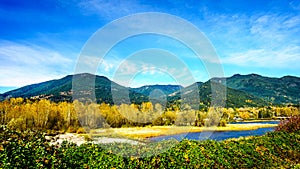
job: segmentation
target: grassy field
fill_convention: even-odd
[[[204,127],[182,126],[158,126],[140,127],[118,128],[101,129],[97,129],[91,130],[91,134],[93,134],[93,136],[108,136],[112,137],[121,136],[137,139],[141,139],[159,136],[177,134],[185,133],[190,132],[213,131],[231,131],[250,130],[254,130],[259,128],[263,128],[274,127],[278,125],[276,124],[262,124],[254,123],[252,124],[227,124],[226,127]]]

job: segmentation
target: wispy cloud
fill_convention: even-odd
[[[290,44],[293,43],[298,43],[300,42],[299,38],[295,38],[295,35],[300,33],[299,26],[300,28],[300,15],[293,15],[287,14],[283,15],[275,14],[268,14],[266,15],[260,15],[253,17],[252,17],[250,25],[250,31],[251,33],[257,41],[261,42],[260,45],[264,46],[268,46],[272,45],[272,47],[282,46],[288,43]]]
[[[7,41],[3,41],[1,42],[0,43],[0,55],[1,59],[8,60],[13,63],[19,64],[23,64],[40,65],[38,64],[48,65],[62,63],[68,64],[72,62],[73,61],[63,56],[59,53],[36,45],[30,44],[20,44],[12,42]]]
[[[296,10],[300,10],[300,2],[298,0],[294,0],[289,3],[289,4],[292,9]]]
[[[0,41],[0,58],[2,61],[0,64],[1,73],[0,78],[2,79],[0,83],[1,86],[22,86],[26,85],[56,78],[72,73],[72,69],[75,61],[69,58],[64,56],[58,52],[39,46],[31,44],[25,43],[21,44],[13,42],[7,41]]]
[[[137,63],[133,62],[129,60],[128,62],[128,60],[124,60],[121,64],[117,69],[117,71],[121,74],[118,76],[122,75],[126,76],[127,75],[132,75],[138,72],[139,71],[138,68],[139,70]]]
[[[300,14],[287,13],[265,12],[263,13],[259,13],[252,15],[246,15],[241,13],[235,14],[206,14],[205,22],[203,25],[211,24],[206,31],[209,32],[208,36],[212,41],[218,52],[222,63],[233,66],[244,66],[256,68],[258,67],[273,68],[280,68],[299,69],[300,55],[300,39],[296,36],[300,34]]]
[[[298,46],[287,46],[275,51],[274,50],[262,49],[257,49],[249,50],[245,52],[238,53],[234,53],[229,56],[222,59],[222,62],[226,64],[236,65],[241,66],[254,67],[275,68],[282,68],[299,69],[300,67],[299,62],[300,64],[300,47]]]
[[[139,1],[129,0],[124,1],[114,0],[87,0],[89,1],[83,0],[78,5],[84,14],[88,15],[92,14],[96,14],[100,16],[105,19],[111,20],[114,19],[134,13],[140,12],[144,12],[152,8],[149,7],[151,6],[144,5],[138,2]]]

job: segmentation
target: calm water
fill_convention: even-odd
[[[244,137],[247,136],[255,136],[262,135],[268,132],[274,131],[274,127],[270,127],[272,128],[260,128],[255,130],[237,131],[226,131],[216,132],[218,131],[212,132],[201,132],[189,133],[173,135],[165,136],[154,137],[149,139],[149,140],[154,141],[158,141],[172,139],[181,140],[184,138],[195,140],[204,140],[209,139],[218,141],[227,139],[232,138],[238,138],[242,136]],[[278,121],[267,121],[265,122],[235,122],[235,124],[247,124],[251,123],[268,124],[277,124],[280,122]]]
[[[279,124],[280,121],[264,121],[262,122],[230,122],[230,124]]]

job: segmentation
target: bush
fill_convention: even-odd
[[[26,130],[26,120],[23,118],[20,117],[16,119],[12,118],[7,125],[8,127],[15,130],[19,130],[23,131]]]
[[[40,132],[32,131],[28,130],[21,132],[12,130],[4,126],[0,126],[0,168],[51,168],[51,162],[54,162],[52,157],[55,151],[54,147],[49,145],[49,141],[45,139],[45,135]]]
[[[282,120],[276,128],[275,131],[280,131],[291,132],[295,132],[300,130],[300,115],[296,115],[298,116],[293,116],[290,118],[286,120]]]
[[[82,134],[86,133],[86,130],[82,127],[80,127],[77,131],[76,133],[78,134]]]
[[[71,133],[76,133],[77,130],[78,129],[72,126],[69,126],[66,132]]]
[[[221,119],[218,126],[221,127],[225,127],[227,123],[228,122],[224,119]]]
[[[29,131],[19,132],[0,126],[0,168],[149,168],[244,168],[299,168],[300,158],[300,137],[299,132],[294,133],[280,132],[271,132],[263,136],[254,136],[237,140],[213,141],[209,140],[205,141],[182,140],[181,142],[171,141],[155,142],[147,144],[147,146],[126,144],[105,144],[105,149],[100,144],[83,144],[78,146],[74,143],[64,142],[59,146],[50,145],[42,133]],[[130,157],[130,154],[142,155],[146,156],[142,158]],[[160,151],[162,147],[169,147],[169,149],[163,152]],[[153,156],[147,156],[155,152],[161,152]]]

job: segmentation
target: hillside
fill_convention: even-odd
[[[137,88],[130,88],[122,86],[114,82],[103,76],[99,76],[85,73],[83,74],[69,75],[63,78],[26,86],[5,93],[0,96],[1,100],[12,97],[20,97],[34,99],[49,99],[56,102],[63,101],[71,101],[75,99],[83,101],[88,101],[95,100],[99,103],[103,102],[111,104],[131,103],[131,102],[139,104],[143,102],[151,100],[153,91],[159,92],[167,99],[169,103],[195,103],[191,106],[197,107],[199,99],[204,105],[210,105],[212,96],[217,96],[212,105],[225,105],[229,107],[256,106],[261,106],[273,104],[280,104],[291,103],[298,104],[300,101],[299,92],[300,94],[300,78],[291,76],[287,76],[280,78],[276,78],[264,77],[256,74],[244,75],[239,75],[239,74],[226,78],[214,78],[204,83],[198,82],[187,87],[183,87],[178,85],[148,85]],[[226,91],[226,101],[223,96],[221,98],[222,91]],[[212,95],[212,85],[214,90]],[[158,96],[154,99],[160,99]]]
[[[264,99],[269,102],[273,102],[274,104],[291,103],[298,104],[300,101],[300,78],[292,76],[285,76],[281,78],[275,78],[265,77],[257,74],[241,75],[237,74],[231,77],[226,78],[226,85],[231,88],[242,91],[246,92],[253,95]]]
[[[159,90],[164,92],[165,95],[168,95],[177,91],[181,90],[183,87],[179,85],[145,85],[147,86],[143,86],[138,88],[132,88],[132,90],[138,93],[145,94],[143,95],[148,95],[155,90]]]
[[[117,104],[126,101],[128,102],[131,101],[135,103],[140,103],[144,101],[148,101],[147,96],[131,91],[127,88],[117,84],[111,81],[107,78],[103,76],[96,76],[91,74],[83,73],[85,74],[69,75],[60,79],[48,81],[36,84],[25,86],[5,93],[1,95],[2,100],[6,98],[15,97],[19,97],[33,99],[48,99],[56,102],[63,101],[72,101],[73,99],[77,99],[83,101],[88,101],[87,99],[96,99],[98,103],[103,102],[112,104],[116,103]],[[115,91],[117,93],[113,99],[112,97],[112,91]],[[90,86],[93,82],[96,86]],[[72,86],[73,81],[77,83]],[[128,99],[128,92],[131,100]],[[75,90],[72,90],[72,87],[75,87]]]
[[[22,87],[5,93],[1,95],[2,99],[5,98],[13,97],[34,98],[48,98],[52,100],[56,100],[55,97],[59,95],[62,96],[58,99],[63,100],[70,100],[70,93],[63,94],[66,92],[71,91],[72,87],[72,75],[69,75],[61,79],[56,80],[52,80],[36,84],[34,84]]]
[[[180,92],[173,94],[173,99],[169,100],[175,101],[181,99],[179,98],[183,98],[182,102],[191,103],[193,103],[198,106],[197,101],[198,100],[205,105],[224,106],[228,107],[259,106],[269,105],[271,103],[269,103],[263,99],[245,92],[226,87],[222,83],[218,83],[214,81],[210,80],[204,83],[196,83],[192,85],[185,88]],[[197,93],[196,89],[197,91],[198,89],[198,95],[194,95]],[[214,97],[213,102],[212,101],[212,97],[213,99]]]

